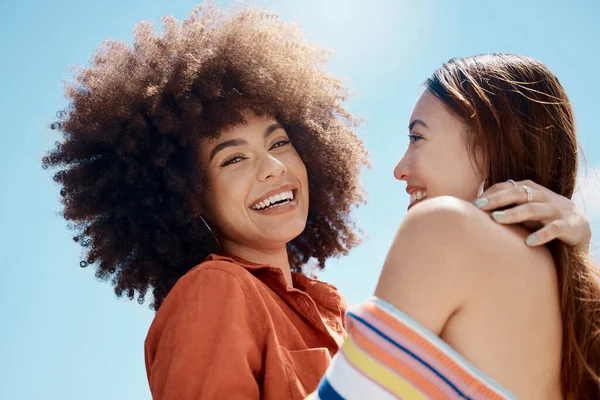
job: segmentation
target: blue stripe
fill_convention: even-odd
[[[372,330],[391,344],[396,347],[408,354],[425,366],[446,383],[459,395],[466,399],[471,399],[457,387],[448,379],[440,373],[433,367],[425,361],[409,350],[393,340],[386,335],[374,326],[357,315],[351,311],[347,311],[347,315],[349,315],[359,321]]]
[[[481,371],[445,342],[438,336],[434,334],[425,328],[419,323],[401,311],[391,304],[379,298],[372,296],[368,301],[375,303],[376,306],[382,308],[398,320],[407,325],[412,329],[416,331],[437,346],[444,352],[464,365],[466,369],[497,392],[508,399],[516,400],[517,398],[505,388]]]
[[[318,388],[318,392],[319,400],[344,400],[344,398],[339,394],[337,392],[331,385],[325,376],[324,376],[321,381]]]

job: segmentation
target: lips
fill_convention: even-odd
[[[256,211],[260,211],[272,209],[278,207],[284,206],[291,203],[296,199],[297,191],[297,187],[292,184],[286,184],[271,190],[265,193],[258,198],[251,202],[250,208]]]

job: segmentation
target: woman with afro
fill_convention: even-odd
[[[328,258],[342,255],[359,243],[350,215],[352,209],[364,201],[358,181],[360,169],[368,164],[367,151],[355,132],[357,120],[342,106],[347,94],[340,81],[322,70],[328,53],[303,41],[294,27],[280,22],[274,16],[248,7],[230,15],[212,7],[194,12],[181,24],[169,17],[163,18],[164,33],[158,35],[148,22],[136,27],[133,47],[117,41],[106,41],[65,92],[70,104],[53,126],[65,137],[43,160],[43,166],[60,169],[53,177],[60,185],[65,218],[79,229],[74,239],[84,247],[83,265],[95,265],[97,277],[112,281],[117,295],[144,302],[150,293],[156,314],[145,343],[146,366],[153,399],[299,399],[313,392],[346,334],[343,323],[346,303],[334,287],[304,275],[313,268],[322,268]],[[580,225],[571,238],[587,228],[586,221]]]

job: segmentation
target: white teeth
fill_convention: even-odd
[[[423,199],[426,198],[427,194],[426,192],[422,191],[416,191],[410,194],[410,202],[411,204],[415,202]]]
[[[288,202],[275,205],[272,203],[280,202],[284,200],[290,200],[287,202],[294,200],[293,191],[286,191],[275,195],[268,198],[250,207],[255,210],[259,210],[273,207],[285,204]]]

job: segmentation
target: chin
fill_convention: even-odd
[[[301,222],[293,223],[296,221],[289,221],[289,223],[286,223],[285,226],[281,226],[277,229],[271,230],[273,234],[270,239],[288,243],[293,240],[302,234],[306,226],[306,222]],[[270,230],[266,230],[263,232],[267,232]]]

